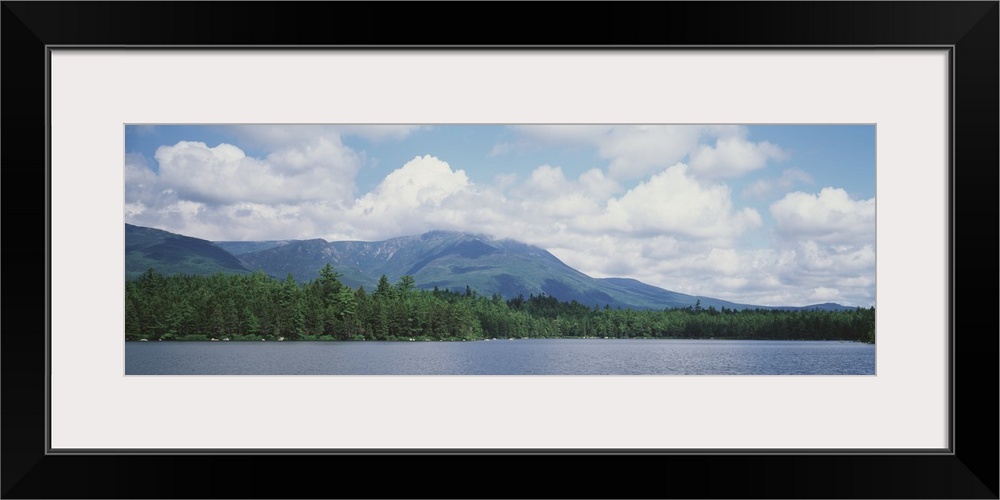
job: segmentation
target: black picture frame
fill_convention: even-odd
[[[998,49],[999,2],[680,2],[559,4],[545,11],[536,3],[424,3],[216,2],[4,2],[2,7],[3,131],[2,165],[6,168],[8,238],[2,248],[19,293],[6,295],[7,328],[2,337],[2,497],[7,498],[205,498],[410,497],[749,498],[998,498],[997,318],[991,305],[995,288],[998,150]],[[242,454],[160,453],[55,455],[47,453],[47,361],[49,254],[47,138],[47,47],[155,46],[159,47],[362,46],[414,46],[594,47],[793,47],[950,47],[952,65],[951,276],[951,448],[948,453],[917,454],[809,453],[709,453],[663,454],[613,453],[476,453]],[[385,476],[382,482],[361,480],[367,470]],[[480,486],[470,491],[464,480],[471,477]],[[976,305],[980,295],[989,297],[985,309]]]

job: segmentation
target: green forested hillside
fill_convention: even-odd
[[[125,279],[134,279],[140,276],[149,268],[154,268],[165,274],[187,274],[208,275],[220,272],[224,272],[241,274],[250,272],[237,258],[209,241],[180,235],[156,229],[125,224]]]

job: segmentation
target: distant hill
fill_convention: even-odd
[[[246,273],[250,272],[235,256],[209,241],[176,234],[161,230],[125,224],[125,279],[135,279],[151,268],[163,274],[183,274],[210,275],[218,272],[237,273]]]
[[[601,280],[625,289],[631,294],[646,297],[650,300],[659,303],[677,304],[676,306],[672,305],[666,307],[685,307],[699,303],[703,308],[714,307],[719,309],[723,307],[740,310],[748,308],[759,309],[788,310],[852,310],[856,308],[832,303],[827,303],[802,306],[762,306],[742,304],[704,296],[693,296],[667,290],[646,284],[634,279],[624,278],[605,278]]]

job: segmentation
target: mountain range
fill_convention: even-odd
[[[418,288],[463,292],[468,288],[482,295],[500,294],[505,298],[544,294],[565,301],[576,301],[582,304],[640,309],[657,309],[694,306],[739,309],[760,307],[701,296],[688,295],[667,290],[627,278],[593,278],[569,266],[544,249],[509,239],[497,239],[483,234],[437,231],[373,242],[355,241],[328,242],[321,239],[257,241],[207,241],[160,230],[125,224],[126,253],[126,279],[133,279],[151,267],[164,274],[212,274],[216,272],[247,273],[258,270],[281,280],[290,274],[299,282],[307,282],[318,277],[320,269],[329,262],[341,276],[339,281],[354,288],[361,286],[372,291],[383,274],[393,283],[406,274],[412,276]],[[826,303],[800,307],[761,307],[771,309],[853,309],[839,304]]]

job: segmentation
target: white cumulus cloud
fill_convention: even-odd
[[[731,239],[740,235],[747,229],[761,226],[760,214],[750,208],[736,209],[732,204],[730,188],[723,184],[704,185],[687,174],[687,165],[677,164],[639,184],[619,198],[610,200],[601,225],[602,230],[618,230],[643,234],[664,233],[704,239]]]
[[[790,193],[770,206],[771,213],[777,225],[778,233],[788,239],[793,240],[807,239],[827,243],[858,243],[873,242],[875,221],[875,199],[861,200],[852,199],[844,189],[828,187],[815,194],[796,192]]]
[[[718,139],[715,146],[702,145],[690,154],[690,163],[693,173],[710,177],[721,177],[738,176],[764,167],[769,160],[779,160],[787,158],[787,154],[779,147],[768,142],[753,143],[740,136],[732,136]]]
[[[471,191],[473,187],[463,170],[453,170],[448,163],[430,155],[416,157],[391,173],[372,191],[357,199],[346,215],[356,223],[356,227],[362,235],[386,237],[417,233],[429,229],[435,224],[445,230],[460,223],[466,218],[461,208],[471,205],[470,198],[476,195]]]
[[[223,143],[211,148],[204,143],[183,141],[171,146],[161,146],[154,155],[159,164],[160,183],[170,186],[180,197],[210,204],[226,204],[239,202],[286,203],[316,200],[349,200],[354,188],[353,181],[358,165],[357,160],[339,144],[321,142],[305,150],[279,150],[263,160],[246,156],[239,147]]]
[[[306,215],[318,213],[332,214],[354,201],[354,178],[361,161],[359,155],[341,143],[338,136],[314,133],[305,138],[291,135],[271,134],[271,142],[276,144],[264,158],[249,157],[240,147],[224,143],[211,146],[203,142],[185,141],[159,147],[155,153],[156,169],[142,155],[132,154],[126,156],[125,169],[126,222],[177,231],[183,234],[215,240],[234,239],[313,237],[324,224]]]
[[[469,180],[463,170],[453,171],[448,163],[429,155],[416,157],[398,169],[390,173],[375,190],[367,194],[356,202],[355,207],[366,213],[372,213],[395,210],[409,210],[423,206],[440,204],[447,197],[470,186]]]

